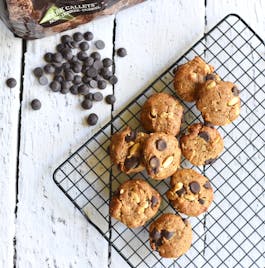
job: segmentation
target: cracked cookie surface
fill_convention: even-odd
[[[178,141],[174,135],[167,134],[160,132],[151,133],[145,141],[143,148],[143,156],[145,165],[148,175],[152,178],[156,180],[160,180],[165,179],[173,174],[177,169],[180,166],[181,152]]]
[[[207,211],[213,200],[213,190],[209,181],[206,177],[191,169],[183,169],[179,170],[172,176],[170,184],[171,186],[170,190],[166,194],[173,207],[179,212],[183,213],[189,216],[197,216]]]
[[[112,162],[119,166],[120,170],[128,174],[131,173],[139,172],[145,169],[142,158],[142,149],[143,143],[148,136],[148,134],[142,132],[138,132],[133,130],[129,127],[127,127],[121,131],[114,134],[111,138],[111,142],[109,151]]]
[[[185,101],[190,102],[196,101],[197,97],[197,93],[199,88],[201,84],[205,82],[207,75],[213,73],[214,69],[215,68],[203,61],[200,57],[196,56],[194,59],[182,65],[178,66],[175,74],[174,83],[174,87],[179,97]]]
[[[192,231],[190,223],[187,219],[183,220],[180,216],[168,213],[164,214],[151,224],[149,230],[149,238],[150,244],[152,249],[158,251],[159,255],[166,258],[177,258],[187,252],[191,245],[192,241]]]
[[[180,139],[180,145],[183,156],[193,164],[197,166],[201,165],[210,164],[214,162],[219,155],[220,155],[224,148],[224,143],[219,131],[212,126],[207,126],[200,123],[197,123],[192,125],[188,128],[187,133],[183,135]]]
[[[147,131],[154,132],[164,132],[168,134],[171,134],[175,136],[179,133],[183,114],[183,108],[181,104],[172,96],[166,93],[158,93],[151,96],[144,104],[142,108],[140,118],[141,118],[141,122],[143,126]]]
[[[113,196],[110,203],[110,215],[114,218],[120,221],[128,227],[130,228],[134,228],[142,226],[156,214],[160,206],[161,202],[161,197],[159,193],[154,189],[145,181],[141,179],[135,179],[127,181],[121,185],[119,187]]]
[[[236,85],[230,82],[222,81],[218,81],[208,80],[200,89],[197,100],[196,105],[198,109],[202,114],[205,121],[215,125],[221,126],[226,125],[237,119],[240,113],[240,98],[239,96],[240,92]]]

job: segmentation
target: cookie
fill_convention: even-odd
[[[158,251],[159,255],[166,258],[177,258],[179,257],[188,251],[191,245],[192,241],[192,231],[190,223],[187,219],[183,220],[180,216],[168,213],[160,217],[150,225],[149,232],[149,238],[150,244],[152,249]]]
[[[144,143],[143,148],[143,154],[144,162],[148,175],[152,178],[156,180],[161,180],[166,178],[172,175],[177,169],[180,166],[181,152],[178,141],[173,135],[167,134],[160,132],[151,133]]]
[[[133,130],[129,127],[127,127],[121,131],[114,134],[111,138],[110,149],[109,148],[110,157],[113,163],[117,165],[120,169],[122,171],[128,174],[138,172],[144,170],[144,166],[142,158],[142,147],[143,143],[148,136],[147,134]]]
[[[158,93],[151,96],[144,104],[141,111],[140,117],[142,125],[147,131],[154,132],[163,132],[169,134],[176,135],[179,133],[183,114],[183,108],[181,104],[172,96],[166,93]]]
[[[175,174],[172,176],[170,184],[171,186],[170,190],[166,194],[173,207],[179,212],[183,213],[189,216],[197,216],[207,211],[213,200],[213,190],[209,181],[206,177],[191,169],[183,169],[181,170],[177,170]]]
[[[239,94],[240,92],[236,85],[230,82],[220,81],[216,81],[208,80],[200,89],[197,100],[196,105],[198,109],[202,114],[202,116],[206,122],[208,122],[214,125],[222,126],[230,123],[238,117],[240,113],[240,99]]]
[[[159,193],[155,190],[145,181],[141,179],[136,179],[132,180],[129,180],[122,184],[115,193],[111,200],[110,205],[110,216],[120,221],[128,227],[130,228],[134,228],[142,226],[157,213],[161,203],[161,198]]]
[[[182,65],[178,66],[178,67],[175,74],[174,83],[174,87],[176,92],[179,96],[179,97],[185,101],[190,102],[196,101],[198,89],[202,83],[204,83],[206,79],[209,74],[213,73],[214,69],[215,68],[203,61],[200,57],[196,56],[194,59]]]
[[[186,134],[183,135],[180,139],[180,145],[183,156],[188,160],[195,166],[204,165],[213,163],[219,155],[220,155],[224,148],[224,143],[222,138],[218,130],[211,126],[204,125],[200,123],[197,123],[190,126],[189,127]]]

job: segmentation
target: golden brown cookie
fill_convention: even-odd
[[[180,170],[177,170],[175,174],[172,176],[170,184],[172,188],[167,192],[167,196],[170,201],[172,205],[177,211],[185,214],[189,216],[197,216],[202,213],[207,211],[213,200],[213,190],[209,181],[206,177],[191,169],[184,169]]]
[[[142,108],[140,117],[143,127],[147,130],[151,132],[164,132],[168,134],[176,135],[180,132],[181,121],[183,114],[183,108],[181,104],[172,96],[166,93],[158,93],[151,96],[144,104]]]
[[[192,231],[190,223],[187,219],[183,220],[180,216],[168,213],[163,215],[150,225],[149,231],[150,237],[150,244],[152,249],[158,251],[159,255],[166,258],[177,258],[179,257],[188,251],[191,245],[192,241]]]
[[[205,83],[200,89],[197,100],[196,105],[198,109],[202,114],[202,116],[206,122],[208,122],[214,125],[222,126],[230,123],[238,117],[240,113],[240,99],[239,95],[240,91],[238,89],[234,84],[230,82],[220,81],[214,81],[210,80],[205,82]]]
[[[180,166],[181,152],[178,141],[173,135],[167,134],[160,132],[151,133],[145,141],[143,148],[143,156],[145,165],[148,175],[152,178],[156,180],[160,180],[165,179],[173,174],[177,169]]]
[[[223,140],[220,134],[217,129],[212,126],[207,126],[200,123],[197,123],[192,125],[188,128],[187,133],[183,135],[180,139],[180,145],[183,156],[193,164],[197,166],[201,165],[210,164],[220,155],[224,148]]]
[[[178,66],[178,67],[175,74],[174,83],[174,87],[179,97],[185,101],[190,102],[196,101],[197,97],[197,91],[201,84],[205,82],[206,78],[207,75],[212,73],[214,71],[214,67],[213,67],[202,60],[200,57],[196,56],[194,59],[182,65]]]
[[[142,157],[142,147],[143,143],[148,136],[147,134],[133,130],[129,127],[127,127],[121,131],[114,134],[111,138],[111,142],[109,151],[112,162],[119,166],[120,170],[128,174],[130,173],[139,172],[145,169],[144,168]]]
[[[161,202],[161,198],[159,193],[155,190],[145,181],[141,179],[136,179],[132,180],[129,180],[122,184],[118,189],[112,198],[110,204],[110,216],[120,221],[130,228],[135,228],[143,225],[156,214],[160,206]]]

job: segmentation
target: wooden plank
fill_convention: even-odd
[[[58,165],[97,130],[110,119],[111,106],[103,103],[96,103],[91,111],[83,111],[80,106],[80,98],[70,94],[66,95],[56,94],[40,86],[32,74],[32,69],[43,63],[41,59],[45,51],[53,51],[60,38],[60,34],[45,39],[28,42],[25,64],[24,92],[22,106],[21,149],[19,157],[19,183],[17,225],[17,267],[68,267],[106,267],[108,262],[108,243],[86,220],[54,183],[52,179],[53,172]],[[111,57],[113,48],[112,42],[113,34],[113,16],[109,16],[68,32],[70,34],[78,30],[82,32],[89,30],[93,32],[96,40],[101,39],[106,42],[106,47],[101,53],[103,57]],[[86,116],[91,112],[95,112],[99,115],[100,121],[96,127],[88,127],[85,121]],[[42,103],[42,109],[34,112],[30,107],[30,101],[35,98],[39,98]],[[112,93],[112,85],[101,92],[105,95]]]
[[[17,159],[18,122],[20,102],[20,82],[21,70],[22,48],[22,42],[20,39],[16,39],[8,29],[0,21],[0,44],[1,48],[0,53],[0,60],[1,64],[0,73],[2,84],[0,92],[0,146],[1,150],[0,155],[0,161],[1,165],[0,172],[0,205],[1,203],[0,216],[1,219],[0,224],[0,266],[9,268],[13,267],[13,259],[14,253],[13,240],[15,236],[15,218],[16,196],[16,181]],[[11,89],[6,86],[5,80],[10,77],[14,77],[18,82],[15,88]],[[14,51],[16,51],[16,55],[14,55]]]

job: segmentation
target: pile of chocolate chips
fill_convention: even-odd
[[[98,102],[103,100],[103,94],[99,91],[94,92],[95,89],[104,90],[107,86],[107,82],[113,85],[118,82],[118,78],[113,73],[113,63],[112,59],[108,58],[101,59],[101,54],[97,51],[93,52],[89,54],[88,51],[92,45],[91,41],[93,40],[94,36],[92,32],[85,32],[83,35],[81,32],[77,32],[72,35],[74,36],[66,35],[61,36],[61,42],[56,47],[57,52],[53,53],[49,52],[44,55],[44,59],[47,64],[43,67],[38,67],[33,70],[33,72],[41,85],[46,85],[50,82],[45,74],[52,75],[52,80],[49,85],[50,89],[54,92],[59,92],[63,94],[71,93],[75,95],[83,95],[84,97],[81,103],[82,108],[88,110],[93,107],[93,102]],[[87,121],[89,125],[95,125],[98,120],[98,116],[93,113],[88,116]],[[96,40],[93,45],[99,50],[105,49],[105,43],[101,40]],[[112,105],[116,100],[115,95],[107,95],[105,98],[106,103]],[[118,56],[123,57],[127,55],[127,51],[123,48],[120,48],[116,51]]]

